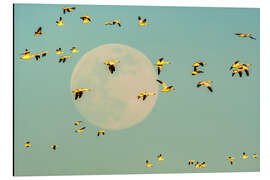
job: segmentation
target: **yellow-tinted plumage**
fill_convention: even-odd
[[[34,55],[32,55],[30,51],[27,49],[25,49],[25,51],[20,58],[24,60],[26,60],[30,59],[34,57]]]
[[[139,26],[145,26],[149,25],[145,22],[147,21],[145,17],[145,19],[143,19],[139,16],[138,15]]]
[[[234,159],[234,157],[230,157],[232,156],[228,157],[227,160],[231,163],[229,164],[233,165]]]
[[[45,57],[48,53],[48,51],[46,51],[36,54],[34,54],[34,56],[36,60],[40,59],[40,57]]]
[[[201,66],[204,66],[206,63],[202,61],[198,61],[196,62],[191,66],[195,68]],[[193,70],[195,71],[196,69]]]
[[[238,62],[240,61],[235,61],[231,67],[230,66],[230,70],[234,68],[238,68],[242,65]]]
[[[193,160],[189,160],[188,163],[188,165],[193,165],[195,161]]]
[[[197,75],[201,73],[205,73],[202,71],[199,70],[191,72],[192,75]]]
[[[90,91],[90,88],[78,88],[80,89],[76,89],[71,92],[75,94],[75,100],[77,100],[77,99],[82,97],[83,93],[86,91]]]
[[[43,32],[42,31],[42,27],[37,28],[39,29],[34,33],[35,36],[39,36],[45,33]]]
[[[247,159],[248,157],[248,155],[244,152],[243,151],[242,158],[243,159]]]
[[[77,133],[83,133],[85,131],[86,127],[83,127],[77,130],[74,131]]]
[[[138,99],[142,98],[143,102],[148,96],[155,95],[157,94],[155,93],[153,93],[144,92],[140,93],[137,97]]]
[[[256,159],[258,158],[258,155],[256,154],[252,154],[252,157]]]
[[[236,75],[234,74],[239,74],[240,77],[242,77],[243,71],[242,73],[243,69],[239,69],[241,68],[237,69],[234,69],[232,73],[232,76]]]
[[[66,60],[71,58],[71,56],[61,56],[59,59],[59,63],[62,63],[60,62],[65,63]]]
[[[204,162],[200,164],[200,168],[203,168],[207,167],[207,164]]]
[[[235,33],[235,35],[239,36],[237,37],[246,38],[250,38],[254,40],[256,40],[256,38],[254,38],[252,34],[248,33]]]
[[[82,19],[82,23],[84,24],[92,22],[90,16],[86,15],[85,16],[81,16],[80,19]]]
[[[157,80],[157,82],[159,82],[162,86],[163,90],[162,88],[161,92],[168,92],[173,91],[176,89],[172,86],[166,86],[168,85],[164,82],[160,80]]]
[[[103,24],[108,25],[114,25],[117,24],[120,28],[121,26],[120,20],[114,20],[111,22],[106,22]]]
[[[111,60],[104,63],[104,64],[108,66],[109,71],[110,71],[112,75],[115,70],[116,69],[115,66],[116,63],[120,63],[120,61],[118,60]]]
[[[23,145],[27,148],[28,148],[32,146],[32,144],[28,141]]]
[[[153,166],[147,159],[146,162],[146,167],[148,168]]]
[[[165,160],[163,156],[161,155],[163,154],[159,154],[157,157],[158,161],[162,161]]]
[[[201,168],[200,164],[201,163],[197,162],[196,161],[195,168]]]
[[[64,53],[61,48],[57,48],[59,49],[56,49],[56,54],[59,55],[60,55]]]
[[[213,91],[212,87],[210,83],[214,82],[212,81],[199,81],[201,82],[197,83],[197,86],[198,88],[203,85],[204,86],[208,88],[210,92],[214,92]]]
[[[75,125],[78,126],[76,125],[81,125],[82,123],[82,121],[77,121],[73,124]]]
[[[168,61],[169,62],[164,61],[164,60],[163,56],[162,58],[159,58],[156,63],[155,65],[158,67],[158,75],[159,75],[162,69],[163,65],[168,64],[172,64]]]
[[[78,48],[75,47],[73,47],[70,49],[73,54],[76,53],[80,52],[81,51],[76,49]]]
[[[105,130],[98,130],[97,135],[97,136],[104,135],[105,135]]]
[[[73,7],[64,7],[63,10],[64,15],[66,12],[71,12],[75,10],[77,8]]]
[[[55,145],[50,145],[50,148],[55,151],[58,146],[59,145],[53,144]]]
[[[24,60],[28,60],[35,57],[36,60],[40,59],[40,57],[45,57],[48,53],[48,51],[45,51],[40,53],[34,54],[32,55],[30,51],[27,49],[25,51],[20,58]]]
[[[63,20],[61,16],[59,20],[60,21],[56,21],[57,26],[64,26],[66,24],[63,24]]]

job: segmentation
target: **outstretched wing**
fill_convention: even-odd
[[[39,27],[37,31],[37,33],[41,33],[42,27]]]
[[[83,91],[80,91],[79,94],[79,98],[81,98],[83,94]]]
[[[162,86],[165,90],[167,87],[168,87],[166,83],[160,80],[157,80]]]
[[[240,77],[242,77],[242,71],[240,71],[238,72]]]
[[[209,92],[213,92],[213,90],[211,86],[206,87],[211,91]]]
[[[143,102],[147,97],[147,95],[143,95]]]
[[[75,95],[75,100],[77,100],[79,96],[79,92],[76,92]]]
[[[160,65],[158,67],[158,75],[160,75],[160,73],[162,69],[162,67],[164,66]]]
[[[112,75],[115,70],[115,66],[113,65],[109,65],[109,70],[111,73]]]
[[[38,54],[37,55],[36,53],[35,58],[37,61],[40,57],[40,55]]]
[[[200,65],[203,66],[204,66],[204,63],[203,62],[199,62]]]

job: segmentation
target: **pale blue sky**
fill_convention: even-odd
[[[14,36],[15,96],[15,175],[58,175],[81,174],[142,173],[240,171],[259,171],[259,160],[249,159],[245,161],[240,159],[241,153],[245,151],[249,154],[259,153],[259,58],[260,31],[259,26],[259,9],[233,8],[213,8],[114,6],[98,6],[74,5],[77,9],[69,14],[63,15],[61,8],[66,5],[15,4]],[[154,108],[147,118],[141,123],[128,129],[117,131],[111,131],[106,137],[97,139],[96,134],[97,127],[91,124],[87,124],[87,131],[81,135],[74,134],[74,121],[84,119],[75,108],[69,88],[71,74],[76,64],[85,53],[98,46],[110,43],[116,43],[130,46],[143,52],[154,64],[159,57],[163,57],[173,63],[163,70],[159,78],[176,87],[176,92],[169,94],[160,94]],[[250,72],[250,77],[232,78],[229,68],[235,59],[239,59],[244,63],[251,63]],[[60,47],[66,52],[73,46],[78,46],[81,52],[73,56],[71,61],[66,64],[59,64],[55,50]],[[38,61],[33,60],[23,61],[18,58],[25,48],[29,48],[33,53],[48,49],[49,54]],[[192,63],[198,58],[206,60],[207,64],[204,69],[205,73],[194,77],[190,75]],[[208,162],[208,167],[204,169],[196,169],[187,167],[185,163],[189,159]],[[214,93],[210,94],[205,87],[196,88],[196,83],[202,80],[213,80]],[[254,33],[257,40],[238,38],[232,34],[237,32]],[[120,18],[122,27],[105,27],[104,22]],[[137,19],[139,15],[147,18],[150,26],[143,28],[138,26]],[[79,17],[86,14],[92,17],[93,23],[85,25],[81,23]],[[228,155],[235,155],[236,161],[235,166],[229,166],[224,158]],[[44,36],[36,38],[32,35],[39,26],[43,26]],[[167,160],[161,163],[156,162],[155,158],[158,153],[164,153]],[[57,27],[55,22],[61,15],[64,19],[65,27]],[[144,164],[147,158],[154,163],[155,167],[146,169]],[[49,144],[60,144],[56,152],[49,152]],[[29,139],[33,145],[32,149],[26,151],[23,145]]]

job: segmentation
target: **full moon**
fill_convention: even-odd
[[[73,95],[73,100],[76,107],[83,117],[91,123],[101,128],[116,130],[128,128],[143,121],[151,111],[155,104],[158,95],[158,83],[156,82],[157,76],[151,62],[144,54],[137,50],[128,46],[119,44],[106,44],[89,51],[84,55],[76,65],[73,71],[71,79],[71,91],[80,88],[90,88],[90,91],[84,92],[83,97],[75,101]],[[115,72],[111,74],[108,67],[103,63],[110,60],[119,60],[120,62],[116,64]],[[137,98],[140,92],[156,92],[157,95],[149,96],[143,101]]]

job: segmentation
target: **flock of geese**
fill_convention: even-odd
[[[248,77],[249,75],[249,67],[252,64],[243,64],[238,61],[235,61],[229,70],[232,70],[232,76],[238,73],[241,78],[244,71]],[[44,51],[39,53],[33,54],[26,48],[25,51],[20,58],[23,60],[28,60],[34,58],[38,61],[41,57],[45,57],[48,53],[48,51]],[[205,67],[206,62],[201,61],[197,61],[192,65],[193,69],[190,75],[195,76],[205,72],[198,68]],[[110,60],[103,63],[108,67],[109,72],[112,74],[117,70],[116,65],[121,62],[118,60]],[[81,99],[84,93],[90,91],[90,88],[79,88],[72,91],[74,95],[74,100]],[[168,65],[172,63],[167,60],[166,62],[163,57],[158,59],[155,65],[157,68],[157,72],[159,76],[164,65]],[[161,92],[170,92],[176,90],[172,85],[168,86],[164,81],[158,80],[157,81],[162,87]],[[197,87],[205,86],[210,92],[214,92],[213,91],[211,83],[214,81],[205,80],[197,83]],[[195,162],[195,160],[189,160],[188,163],[189,166],[194,165],[195,168],[203,168],[207,167],[206,162]],[[136,96],[143,101],[149,96],[158,94],[154,92],[147,92],[145,91]],[[78,121],[73,124],[77,127],[79,126],[83,126],[76,130],[75,129],[75,133],[83,133],[87,127],[81,125],[84,123],[82,121]],[[241,38],[248,38],[256,40],[252,34],[239,33],[235,33],[235,35]],[[92,23],[91,16],[85,15],[80,17],[83,24]],[[138,26],[148,26],[146,18],[142,19],[139,15],[138,18]],[[122,26],[119,20],[114,20],[110,22],[105,22],[104,25],[117,25],[120,27]],[[64,14],[69,13],[77,9],[74,7],[64,7],[62,10]],[[59,58],[59,63],[64,63],[72,57],[68,55],[64,55]],[[59,16],[59,20],[55,22],[57,26],[66,26],[63,22],[63,18]],[[41,26],[34,33],[35,36],[40,36],[44,34]],[[72,54],[81,52],[76,47],[72,47],[70,50]],[[165,161],[164,155],[160,154],[156,157],[158,161]],[[227,159],[231,165],[233,165],[235,158],[230,156],[225,159]],[[97,131],[97,136],[105,135],[105,130],[102,129]],[[50,149],[54,151],[57,149],[58,145],[57,144],[49,145]],[[148,159],[145,162],[147,168],[153,167],[153,165]],[[61,55],[64,53],[60,47],[56,51],[56,55]],[[28,150],[32,145],[29,140],[24,145]],[[247,159],[248,155],[244,152],[242,155],[242,159]],[[253,159],[258,159],[258,154],[252,154]]]

